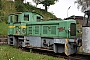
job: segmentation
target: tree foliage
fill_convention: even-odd
[[[26,11],[25,10],[25,8],[23,3],[22,0],[16,0],[15,3],[15,7],[18,12]]]
[[[16,0],[14,1],[19,1],[23,2],[25,0]]]
[[[2,7],[2,1],[0,0],[0,10]]]
[[[32,0],[37,4],[35,5],[42,4],[43,4],[44,8],[45,6],[45,11],[47,11],[47,7],[49,7],[51,5],[56,4],[54,3],[60,0]]]
[[[3,21],[7,23],[8,19],[7,21],[8,17],[8,15],[12,13],[19,12],[27,11],[31,11],[32,12],[33,11],[42,15],[44,20],[55,19],[56,17],[56,16],[50,13],[45,11],[45,10],[38,8],[37,8],[29,3],[30,2],[24,3],[21,1],[23,0],[19,1],[21,0],[14,1],[8,0],[0,0],[1,2],[1,6],[2,8],[0,10],[0,22]]]
[[[90,6],[90,0],[77,0],[74,2],[78,4],[78,8],[77,6],[78,10],[81,6],[81,10],[83,13],[85,9]]]
[[[42,0],[40,0],[34,0],[32,1],[36,3],[36,8],[37,6],[41,1]]]
[[[13,1],[3,0],[1,0],[1,4],[0,15],[0,21],[8,22],[7,21],[8,16],[11,12],[12,13],[16,11],[15,8]]]

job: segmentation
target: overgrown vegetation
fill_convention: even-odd
[[[1,22],[0,25],[0,35],[7,35],[8,33],[8,26],[5,22]]]
[[[37,7],[31,5],[29,2],[25,3],[24,3],[20,0],[14,1],[4,0],[0,0],[1,1],[0,4],[0,21],[4,21],[7,22],[8,16],[9,14],[17,12],[21,12],[28,11],[35,12],[41,14],[44,18],[44,20],[55,19],[56,17],[56,16],[49,12],[47,12],[44,10],[39,8],[35,8]]]
[[[8,18],[8,16],[11,12],[12,13],[16,12],[15,6],[13,2],[12,1],[2,0],[1,1],[1,6],[2,8],[0,10],[0,21],[2,21],[7,22]]]
[[[56,4],[54,3],[60,0],[32,0],[36,3],[36,7],[38,4],[42,4],[45,8],[45,11],[47,11],[49,6],[52,5]]]
[[[31,5],[28,3],[27,3],[23,5],[27,8],[25,8],[26,11],[30,11],[35,12],[41,14],[44,18],[43,19],[45,20],[54,19],[58,18],[56,16],[49,12],[47,12],[44,10],[39,8],[35,8],[37,7]]]
[[[13,48],[13,47],[6,45],[4,46],[0,46],[0,60],[63,60],[65,59],[57,58],[50,56],[42,55],[33,53],[21,51],[21,50]]]
[[[78,7],[76,8],[81,9],[82,13],[83,12],[88,8],[86,7],[90,7],[90,0],[76,0],[75,3],[77,3]]]

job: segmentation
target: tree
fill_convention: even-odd
[[[23,2],[22,4],[22,0],[15,0],[15,7],[18,12],[26,11],[25,10],[25,8]]]
[[[41,1],[42,0],[40,0],[34,0],[32,1],[36,3],[36,8],[37,6]]]
[[[25,0],[16,0],[14,1],[19,1],[23,2]]]
[[[85,9],[90,6],[90,0],[77,0],[74,2],[78,4],[78,8],[77,6],[78,10],[81,6],[81,10],[83,13]]]
[[[0,0],[0,9],[2,9],[2,1]]]
[[[45,11],[47,11],[47,8],[51,5],[56,4],[54,3],[60,0],[32,0],[37,4],[35,5],[42,4],[43,4],[44,8],[45,6]]]

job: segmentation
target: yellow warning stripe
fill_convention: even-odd
[[[15,28],[15,26],[8,26],[8,28]]]
[[[68,39],[66,39],[65,48],[65,53],[68,57],[69,54],[68,53],[69,46],[68,48],[68,41],[69,43]]]
[[[19,26],[19,28],[26,28],[26,26]]]
[[[68,57],[68,54],[65,50],[65,53]]]
[[[15,28],[15,26],[8,26],[8,28]],[[19,28],[26,28],[26,26],[19,26]]]
[[[66,39],[66,43],[70,42],[68,41],[70,40]]]
[[[65,49],[68,50],[68,46],[65,42]]]
[[[65,53],[68,57],[68,47],[66,43],[65,44]]]

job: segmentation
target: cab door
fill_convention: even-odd
[[[20,24],[14,24],[15,28],[14,29],[14,35],[20,35],[21,34],[21,30],[20,26],[19,28]]]
[[[22,35],[26,35],[27,31],[26,33],[27,29],[26,23],[21,23],[20,27],[19,25],[20,31],[21,36]]]
[[[15,29],[13,18],[14,20],[14,15],[10,15],[8,18],[8,35],[13,35],[14,33],[14,27]]]
[[[14,31],[14,35],[20,35],[21,33],[21,27],[20,29],[21,23],[19,22],[20,20],[20,16],[21,15],[17,14],[15,15],[13,21],[14,19],[14,27],[15,25]]]

